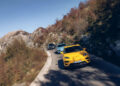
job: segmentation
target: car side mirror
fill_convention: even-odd
[[[64,54],[62,51],[61,54]]]
[[[86,48],[83,48],[84,51],[86,51]]]

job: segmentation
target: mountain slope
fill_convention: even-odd
[[[16,83],[23,83],[27,85],[25,86],[28,86],[33,80],[39,72],[40,70],[43,66],[46,60],[47,56],[43,49],[44,48],[39,48],[33,41],[36,36],[42,36],[42,29],[39,29],[39,32],[38,30],[32,33],[31,34],[24,31],[19,30],[17,31],[11,32],[6,35],[2,38],[0,40],[0,86],[11,86]]]
[[[120,57],[120,54],[117,52],[120,52],[120,30],[120,1],[118,0],[89,0],[85,3],[80,3],[80,4],[78,8],[72,8],[70,12],[66,15],[64,16],[62,20],[56,20],[56,23],[47,28],[49,32],[47,40],[49,40],[49,42],[57,42],[55,43],[64,42],[68,44],[79,43],[82,45],[82,46],[87,48],[89,52],[96,55],[104,58],[104,59],[109,61],[115,64],[120,66],[119,62],[120,60],[119,55]]]

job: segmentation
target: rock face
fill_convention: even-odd
[[[7,46],[12,43],[14,39],[18,39],[18,40],[22,38],[25,42],[25,43],[29,43],[27,42],[31,41],[29,35],[30,34],[26,32],[21,30],[17,30],[19,31],[10,32],[2,38],[0,40],[0,52],[4,52],[5,51]]]
[[[22,38],[25,42],[27,45],[32,47],[33,45],[33,44],[30,33],[24,32],[26,31],[19,30],[18,31],[10,32],[2,38],[0,40],[0,53],[5,51],[7,46],[12,43],[14,39],[18,39],[18,40]]]
[[[37,29],[32,33],[29,33],[22,30],[14,31],[15,32],[10,32],[2,38],[0,40],[0,53],[3,52],[5,52],[7,46],[12,43],[14,39],[17,39],[18,40],[22,38],[28,47],[37,47],[33,40],[34,40],[36,36],[37,37],[40,36],[38,37],[45,35],[43,34],[47,32],[48,31],[44,28],[41,27]]]
[[[34,46],[37,47],[42,47],[40,46],[44,44],[46,39],[47,39],[48,31],[46,28],[43,28],[41,27],[37,29],[31,34],[32,39],[34,43]]]
[[[32,38],[37,37],[35,36],[40,36],[44,35],[45,31],[46,32],[48,31],[44,28],[41,27],[37,29],[31,34]]]

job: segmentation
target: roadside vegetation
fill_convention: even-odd
[[[80,3],[78,8],[72,8],[69,13],[64,16],[62,20],[56,20],[56,23],[48,28],[49,33],[55,34],[53,35],[48,34],[48,39],[52,40],[57,43],[60,42],[64,42],[68,44],[78,43],[84,47],[86,47],[90,53],[103,58],[104,59],[117,65],[120,66],[120,60],[119,56],[115,53],[115,49],[112,47],[116,46],[115,42],[120,40],[120,4],[120,0],[88,0],[88,1],[84,3]]]
[[[0,86],[11,86],[16,83],[26,82],[28,84],[30,83],[35,79],[36,75],[37,75],[44,64],[46,60],[47,55],[46,54],[44,51],[45,50],[41,50],[36,48],[32,49],[34,48],[28,48],[25,43],[22,39],[16,40],[18,39],[15,39],[12,44],[7,47],[6,53],[1,54],[0,57]]]

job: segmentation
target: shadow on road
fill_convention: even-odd
[[[88,66],[87,65],[83,65],[79,66],[81,65],[71,66],[67,68],[64,68],[63,60],[61,59],[59,60],[58,61],[58,65],[59,69],[65,70],[74,71],[81,68]]]
[[[41,86],[120,86],[120,69],[117,68],[110,64],[105,62],[98,59],[97,59],[93,61],[92,61],[91,65],[84,68],[79,68],[78,70],[78,68],[74,70],[64,70],[62,65],[61,66],[59,65],[59,67],[63,70],[58,71],[52,70],[50,70],[48,74],[45,75],[45,78],[49,80],[48,82],[38,82],[41,83]],[[62,64],[62,60],[58,60],[59,64],[61,64]]]

